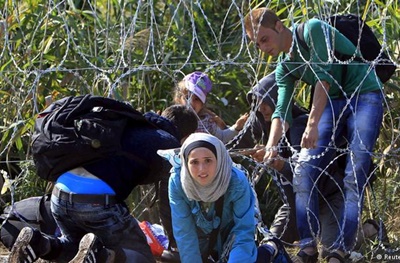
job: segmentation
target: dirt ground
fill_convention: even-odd
[[[8,249],[1,244],[1,241],[0,244],[0,263],[7,263],[8,261],[8,257],[9,253]],[[49,263],[49,262],[42,260],[39,260],[35,262],[39,263]]]
[[[0,244],[0,263],[7,263],[8,261],[8,257],[9,253],[8,249],[1,244],[1,241]],[[38,260],[37,263],[50,263],[50,262],[42,260]],[[162,263],[161,261],[157,261],[157,263]]]
[[[0,242],[0,263],[7,262],[7,260],[9,252]]]
[[[8,255],[9,253],[8,249],[0,242],[0,254],[1,256]]]
[[[5,263],[9,262],[7,261],[9,252],[7,248],[5,247],[0,243],[0,263]],[[47,261],[39,260],[41,261],[36,261],[39,263],[48,263]],[[299,263],[298,261],[294,260],[293,262],[295,263]],[[157,263],[162,263],[161,261],[157,261]]]
[[[2,245],[0,241],[0,263],[6,263],[8,258],[8,254],[10,253],[7,248]],[[50,263],[47,261],[43,260],[39,260],[35,262],[42,263]],[[295,260],[297,259],[292,257],[293,263],[299,263],[299,261]],[[162,263],[161,261],[157,261],[157,263]],[[289,251],[292,252],[294,251]]]

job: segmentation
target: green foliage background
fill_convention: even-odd
[[[14,181],[17,199],[45,192],[47,184],[35,177],[29,146],[35,115],[46,106],[46,96],[55,100],[64,96],[90,93],[127,100],[143,111],[160,110],[171,104],[173,87],[186,73],[196,70],[206,71],[215,84],[209,102],[211,108],[231,124],[243,113],[249,109],[244,95],[260,78],[273,69],[275,59],[257,51],[245,36],[241,20],[252,7],[267,6],[276,11],[287,26],[310,17],[338,13],[358,13],[364,18],[390,51],[394,61],[399,63],[400,37],[400,9],[398,1],[325,1],[321,0],[288,2],[275,0],[269,1],[195,1],[155,0],[151,1],[123,0],[72,1],[0,0],[2,20],[0,27],[0,89],[1,167]],[[394,77],[385,85],[387,109],[376,150],[378,154],[376,159],[378,179],[375,189],[375,196],[368,193],[366,198],[367,214],[381,217],[388,223],[395,239],[399,233],[400,217],[398,196],[399,192],[399,164],[398,147],[400,106],[399,101],[399,68]],[[297,98],[303,105],[307,103],[306,86],[302,86]]]

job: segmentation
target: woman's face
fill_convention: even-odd
[[[191,106],[196,113],[199,113],[202,108],[203,108],[203,104],[202,102],[196,95],[192,94],[190,95],[182,96],[181,99],[181,103],[182,105],[186,105],[189,100],[191,102]]]
[[[188,169],[192,178],[199,184],[202,186],[207,186],[212,183],[216,175],[217,163],[216,156],[207,148],[203,147],[199,147],[192,150],[188,156]]]

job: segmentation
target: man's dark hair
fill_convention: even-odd
[[[198,124],[197,117],[193,110],[183,105],[173,105],[168,107],[162,112],[161,116],[166,118],[172,122],[177,128],[180,134],[180,138],[184,138],[186,137],[197,130]]]

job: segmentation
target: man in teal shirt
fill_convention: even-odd
[[[372,66],[351,59],[342,63],[335,56],[335,52],[355,57],[360,55],[355,46],[337,30],[326,23],[317,19],[311,19],[304,24],[303,38],[309,50],[302,48],[295,36],[296,24],[293,31],[284,25],[273,11],[265,8],[260,8],[251,11],[245,18],[245,25],[247,34],[260,50],[276,57],[282,52],[275,72],[278,88],[278,101],[273,115],[270,134],[266,147],[265,161],[273,167],[278,151],[278,143],[292,122],[291,106],[295,90],[295,83],[298,79],[312,86],[314,91],[308,122],[302,137],[299,160],[294,173],[293,185],[296,195],[296,210],[301,250],[298,255],[305,262],[317,262],[318,256],[315,238],[319,233],[318,196],[317,189],[314,184],[321,176],[328,176],[325,169],[330,165],[336,151],[338,139],[344,135],[350,146],[342,153],[347,155],[344,183],[344,204],[337,239],[328,258],[328,262],[343,262],[344,258],[354,247],[356,235],[362,212],[364,190],[367,184],[368,174],[371,163],[371,154],[378,136],[383,116],[383,104],[382,85]]]

